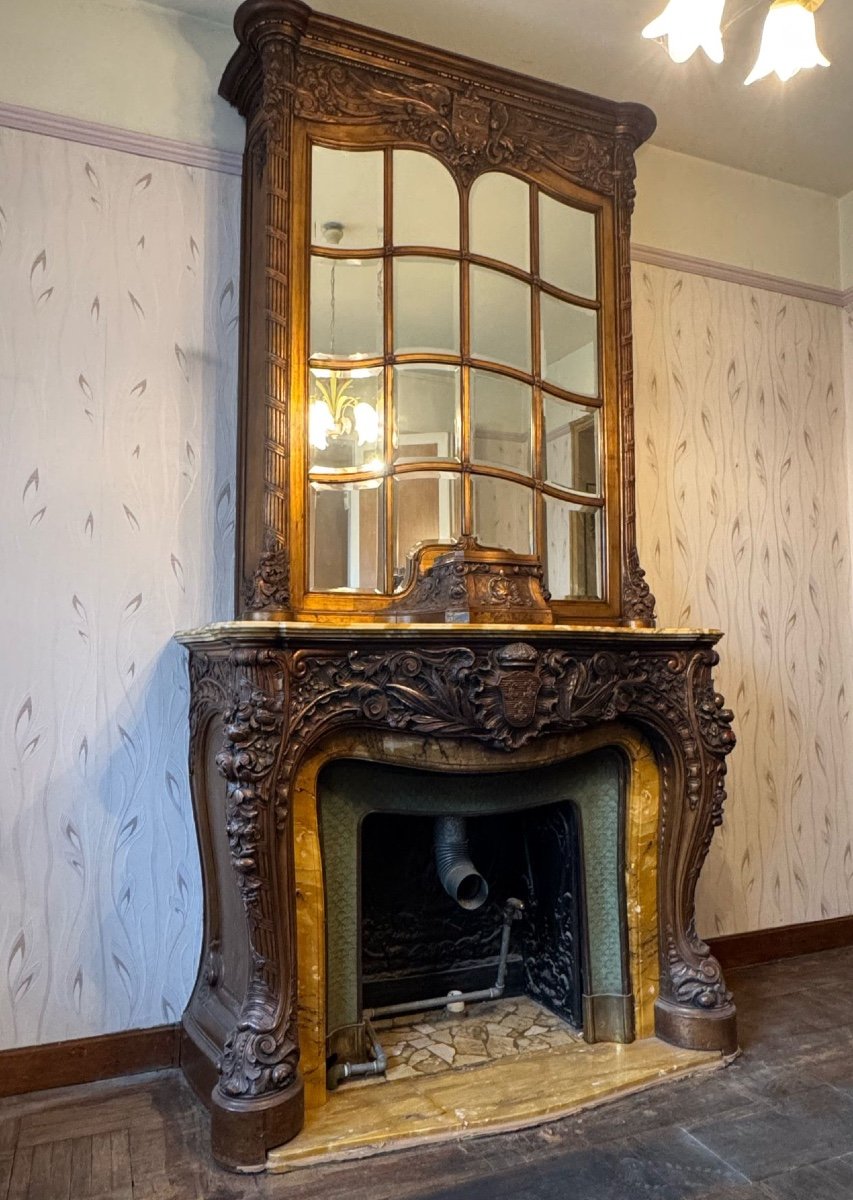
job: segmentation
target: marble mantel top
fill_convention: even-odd
[[[708,628],[655,628],[593,625],[539,625],[381,622],[336,624],[317,622],[236,620],[216,623],[174,634],[176,641],[190,648],[247,643],[275,643],[283,645],[321,642],[326,643],[384,641],[407,643],[462,639],[466,641],[504,641],[517,638],[529,641],[640,642],[644,643],[703,642],[714,644],[723,636],[721,631]]]

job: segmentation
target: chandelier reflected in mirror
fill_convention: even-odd
[[[788,81],[802,69],[831,65],[818,47],[815,14],[824,0],[772,0],[766,17],[758,59],[745,83],[750,84],[775,72],[782,82]],[[724,56],[723,35],[736,18],[756,5],[736,14],[724,27],[723,18],[726,0],[669,0],[663,12],[642,30],[644,38],[666,40],[667,51],[674,62],[683,63],[701,48],[714,63],[722,63]]]

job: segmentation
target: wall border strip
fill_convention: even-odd
[[[664,250],[632,242],[631,253],[632,261],[716,279],[742,286],[760,289],[843,308],[853,303],[853,288],[846,291],[786,278],[768,273],[709,260],[668,250]]]
[[[92,1037],[4,1050],[0,1051],[0,1097],[7,1097],[60,1087],[71,1086],[144,1072],[168,1069],[178,1066],[180,1059],[180,1024],[118,1032]]]
[[[240,152],[227,151],[138,132],[69,116],[64,116],[0,101],[0,126],[157,159],[239,176],[242,170],[242,156]],[[757,288],[842,308],[853,306],[853,288],[842,290],[786,278],[763,272],[632,242],[631,261],[716,279],[744,286]]]
[[[0,126],[157,159],[233,175],[240,175],[242,171],[242,155],[238,152],[231,152],[124,129],[77,118],[48,113],[36,109],[0,102]]]

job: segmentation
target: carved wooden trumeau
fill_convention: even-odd
[[[548,754],[580,752],[585,731],[635,727],[655,753],[662,806],[657,836],[660,991],[655,1008],[656,1034],[683,1047],[729,1051],[736,1047],[735,1011],[718,965],[694,930],[695,885],[724,805],[725,759],[734,744],[731,715],[713,684],[718,632],[654,630],[655,605],[636,550],[630,255],[636,148],[653,132],[654,116],[641,106],[602,100],[320,15],[295,0],[246,0],[234,20],[239,44],[220,89],[245,117],[237,536],[237,609],[245,618],[178,637],[190,650],[190,771],[205,894],[203,946],[197,982],[183,1018],[182,1068],[211,1109],[213,1155],[231,1168],[260,1168],[268,1149],[295,1136],[303,1126],[304,1090],[299,1057],[296,920],[293,800],[301,766],[334,735],[362,733],[392,761],[404,739],[437,739],[440,751],[485,748],[510,760],[535,744]],[[311,475],[310,455],[325,442],[311,431],[310,374],[327,381],[325,421],[343,421],[348,394],[330,380],[345,372],[332,346],[321,362],[310,346],[309,263],[340,265],[353,250],[318,244],[310,228],[311,180],[318,152],[365,152],[381,159],[382,238],[354,253],[380,268],[376,304],[382,315],[382,354],[355,353],[360,378],[382,380],[383,455]],[[453,264],[459,289],[459,342],[453,353],[399,352],[393,332],[397,263],[419,257]],[[448,174],[460,217],[455,244],[399,245],[393,239],[396,157],[413,151]],[[312,504],[324,489],[362,512],[350,480],[364,487],[381,536],[366,555],[359,542],[355,578],[325,586],[313,577]],[[529,298],[530,361],[523,367],[472,353],[470,292],[477,269],[520,286]],[[396,370],[424,363],[453,370],[458,430],[438,429],[434,446],[397,462]],[[474,190],[492,172],[526,190],[529,236],[524,263],[474,252],[469,234]],[[527,466],[475,457],[472,383],[477,373],[520,384],[530,403],[527,431],[516,439]],[[544,277],[540,256],[543,204],[583,214],[591,235],[592,284],[587,292]],[[543,297],[593,320],[588,358],[596,383],[585,391],[545,377]],[[419,537],[400,562],[398,481],[440,478],[437,506],[458,504],[459,526],[450,536]],[[531,552],[481,542],[474,517],[499,494],[499,485],[528,504]],[[548,397],[558,414],[577,414],[577,480],[554,479],[545,447]],[[580,514],[563,560],[588,583],[556,596],[542,554],[556,544],[548,503]],[[370,588],[361,583],[362,558],[377,575]],[[412,443],[437,432],[420,425]],[[475,492],[484,478],[495,491]]]
[[[552,601],[555,619],[648,625],[654,623],[654,600],[645,584],[636,554],[629,236],[634,197],[634,152],[654,128],[654,116],[641,105],[612,103],[316,14],[296,0],[246,0],[234,23],[241,45],[223,76],[221,91],[247,118],[246,169],[244,179],[243,315],[239,447],[238,610],[257,617],[384,620],[400,608],[389,586],[328,589],[312,584],[308,560],[312,518],[305,479],[308,382],[305,368],[307,292],[303,230],[310,188],[305,147],[317,143],[360,148],[421,147],[446,166],[466,198],[473,182],[486,172],[503,171],[533,181],[551,193],[599,206],[604,438],[602,449],[604,513],[603,577],[599,595]],[[539,465],[530,484],[535,493],[537,540],[544,546],[544,480]],[[470,463],[461,464],[463,538],[470,535]],[[535,271],[528,277],[535,294],[542,284]],[[534,366],[532,381],[538,395],[541,383]],[[386,345],[385,364],[398,361]],[[461,367],[470,361],[463,346]]]

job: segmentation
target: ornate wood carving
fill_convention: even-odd
[[[606,194],[614,193],[614,141],[609,137],[530,114],[525,108],[489,94],[485,88],[454,82],[418,82],[385,68],[358,66],[319,54],[304,54],[297,70],[296,114],[318,122],[340,124],[348,122],[376,125],[398,140],[419,143],[440,155],[466,185],[483,170],[509,166],[525,172],[535,163],[549,163],[581,186]]]
[[[220,91],[247,116],[244,225],[243,358],[240,425],[240,482],[238,554],[239,602],[247,616],[314,616],[322,608],[328,617],[381,619],[397,610],[393,595],[312,594],[305,577],[305,495],[289,465],[291,454],[301,451],[301,436],[289,410],[295,400],[297,423],[307,396],[290,396],[291,337],[301,360],[306,298],[298,279],[291,278],[289,221],[302,220],[308,198],[308,173],[293,129],[359,146],[397,144],[423,147],[441,158],[463,186],[485,170],[506,169],[542,177],[551,188],[556,176],[613,202],[603,211],[608,237],[607,286],[602,309],[607,324],[618,323],[616,384],[622,412],[607,428],[620,430],[620,446],[608,446],[608,468],[605,515],[609,542],[620,541],[618,563],[611,557],[610,591],[601,601],[559,601],[560,618],[653,624],[654,606],[635,557],[629,230],[634,191],[634,150],[653,131],[653,114],[638,105],[619,104],[547,84],[315,14],[298,0],[245,0],[235,21],[240,47],[225,72]],[[611,259],[616,268],[618,315],[613,310]],[[608,363],[606,404],[615,406]]]
[[[550,598],[543,586],[544,571],[538,558],[525,558],[497,549],[482,547],[473,537],[463,537],[453,549],[442,552],[437,544],[422,546],[410,564],[410,578],[394,605],[396,615],[425,622],[461,622],[503,624],[550,624],[554,620],[546,600]]]
[[[220,1064],[219,1090],[230,1098],[255,1097],[288,1088],[294,1080],[299,1059],[295,1028],[295,950],[290,930],[282,920],[278,894],[282,883],[276,856],[277,832],[285,827],[288,806],[275,798],[275,766],[281,751],[281,741],[286,722],[285,696],[282,667],[276,655],[270,650],[238,650],[233,653],[236,675],[234,702],[226,716],[225,745],[216,762],[228,784],[225,820],[232,862],[246,911],[251,958],[249,986],[236,1028],[228,1035]]]
[[[298,1086],[290,790],[302,757],[330,733],[346,728],[397,731],[421,736],[472,740],[508,755],[535,740],[614,722],[636,724],[656,747],[662,786],[659,856],[662,1033],[683,1045],[731,1046],[734,1010],[719,965],[696,934],[693,915],[696,883],[725,800],[725,760],[734,745],[731,714],[713,685],[716,635],[675,636],[542,632],[524,641],[475,631],[463,642],[451,635],[424,646],[415,628],[386,638],[365,631],[327,643],[304,632],[281,641],[274,632],[245,644],[220,640],[220,657],[199,653],[193,657],[193,711],[201,711],[230,687],[224,747],[217,761],[228,785],[225,818],[232,864],[244,903],[251,959],[249,987],[235,1025],[224,1039],[217,1094],[238,1104],[269,1103]],[[221,651],[231,644],[229,664],[222,662]]]

